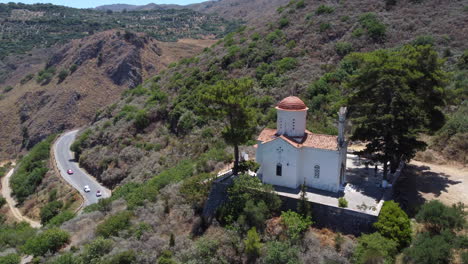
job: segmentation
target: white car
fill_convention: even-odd
[[[90,192],[91,191],[89,186],[87,185],[85,186],[84,187],[84,191],[86,192]]]
[[[101,197],[102,195],[101,191],[99,190],[97,190],[96,195],[96,197]]]

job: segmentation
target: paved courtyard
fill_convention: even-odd
[[[321,204],[338,207],[338,198],[343,197],[343,195],[348,202],[348,209],[362,212],[373,215],[378,215],[382,204],[380,201],[383,197],[385,189],[380,187],[380,183],[382,182],[382,168],[379,166],[375,171],[375,167],[370,165],[366,166],[367,160],[360,158],[356,155],[348,154],[347,159],[347,166],[346,179],[347,183],[343,191],[336,193],[310,188],[307,189],[307,197],[309,201]],[[300,188],[293,189],[277,186],[275,186],[275,189],[279,195],[300,199]]]

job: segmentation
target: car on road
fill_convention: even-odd
[[[90,192],[91,191],[89,186],[87,185],[84,186],[84,191],[86,192]]]
[[[99,190],[97,190],[96,195],[96,197],[101,197],[102,195],[101,191]]]
[[[67,172],[67,174],[72,175],[74,172],[70,169],[68,169]]]

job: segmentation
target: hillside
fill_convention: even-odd
[[[10,247],[35,256],[38,263],[189,263],[194,264],[217,263],[366,263],[370,261],[394,263],[394,257],[401,261],[412,256],[412,263],[432,264],[434,258],[443,263],[461,263],[461,257],[468,257],[462,248],[466,211],[461,205],[450,207],[434,203],[432,208],[440,212],[440,220],[448,216],[454,220],[450,228],[435,231],[429,219],[433,216],[430,206],[424,215],[413,222],[394,202],[389,202],[378,232],[356,238],[313,228],[307,213],[280,212],[278,197],[256,177],[240,176],[229,191],[231,202],[221,209],[210,227],[199,215],[209,192],[212,175],[232,161],[232,149],[225,144],[221,135],[223,124],[203,111],[203,92],[233,78],[246,78],[254,84],[248,95],[252,98],[257,131],[275,124],[275,111],[273,107],[280,99],[292,94],[299,96],[309,106],[307,129],[317,133],[336,134],[336,113],[347,94],[343,84],[355,65],[345,56],[353,52],[366,52],[382,49],[397,50],[407,43],[410,49],[435,49],[444,60],[444,70],[452,73],[447,82],[447,112],[456,117],[443,136],[453,136],[453,128],[463,124],[465,108],[460,107],[468,94],[466,90],[467,27],[466,4],[461,1],[447,1],[442,4],[437,0],[389,2],[395,5],[386,6],[385,2],[350,0],[328,2],[292,1],[262,23],[240,28],[197,55],[169,64],[167,68],[146,79],[139,85],[124,91],[115,103],[100,109],[71,148],[79,155],[80,164],[101,182],[114,189],[112,197],[86,208],[84,213],[61,225],[61,230],[50,229],[29,239],[26,247],[20,247],[22,240],[13,245],[7,241],[0,245],[0,250]],[[49,248],[41,247],[48,237],[57,238]],[[98,57],[91,61],[93,70],[98,71]],[[54,56],[55,61],[73,61],[66,57]],[[252,146],[242,146],[241,151],[252,152]],[[408,245],[412,245],[401,254],[395,255]],[[426,262],[413,260],[417,255]],[[450,179],[442,177],[445,185]],[[256,144],[253,138],[247,145]],[[101,67],[107,64],[103,57]],[[26,231],[14,230],[20,235]],[[350,226],[357,223],[350,219]]]
[[[0,31],[0,60],[11,54],[25,53],[34,48],[41,48],[50,47],[57,43],[62,44],[70,40],[84,37],[100,31],[112,29],[128,30],[146,33],[157,40],[166,41],[175,41],[182,38],[213,38],[222,36],[233,29],[236,23],[224,19],[218,16],[204,14],[187,9],[181,10],[166,10],[162,9],[142,11],[111,13],[113,12],[101,12],[90,9],[78,9],[48,4],[38,4],[30,5],[10,3],[8,4],[0,4],[0,20],[1,24]]]
[[[177,64],[133,90],[127,92],[122,101],[100,113],[83,143],[83,153],[79,162],[106,184],[114,187],[119,181],[134,179],[143,180],[167,167],[175,165],[178,160],[190,157],[196,157],[220,140],[219,131],[213,121],[205,120],[198,111],[197,91],[222,79],[244,77],[251,77],[256,81],[255,95],[261,102],[258,106],[258,130],[275,122],[273,105],[281,99],[295,93],[305,100],[309,108],[308,129],[321,133],[336,133],[335,118],[340,102],[340,76],[333,72],[343,56],[352,51],[369,51],[381,48],[391,48],[418,41],[430,41],[440,53],[450,49],[450,55],[446,57],[448,70],[454,65],[466,47],[466,34],[459,34],[454,32],[466,32],[466,12],[462,2],[450,2],[441,10],[434,8],[438,1],[427,1],[423,3],[401,2],[390,8],[386,8],[384,3],[348,1],[344,3],[325,6],[320,3],[303,5],[293,4],[279,9],[277,18],[259,28],[246,27],[228,36],[195,58],[182,60]],[[380,25],[385,31],[374,33],[363,28],[362,16],[370,12],[375,12],[369,16],[376,25]],[[145,115],[149,121],[148,126],[141,131],[134,126],[137,113]],[[325,79],[317,80],[326,72]]]
[[[83,126],[93,119],[98,109],[119,99],[122,92],[139,84],[145,79],[159,72],[171,63],[187,56],[193,56],[214,42],[210,40],[195,40],[183,39],[173,43],[161,42],[143,34],[137,34],[121,31],[105,31],[80,39],[72,41],[57,49],[42,50],[34,51],[34,56],[26,56],[9,63],[16,65],[5,82],[0,101],[0,119],[2,124],[0,136],[0,158],[16,156],[23,148],[29,148],[50,134],[66,129]]]
[[[145,5],[131,5],[121,4],[105,5],[96,7],[97,10],[105,11],[109,10],[118,12],[127,11],[156,10],[179,9],[189,9],[207,14],[216,14],[224,18],[233,19],[239,19],[252,22],[252,21],[259,20],[269,15],[273,15],[277,7],[287,4],[289,0],[212,0],[214,1],[209,1],[181,6],[182,5],[168,5],[162,4],[158,5],[153,3]]]

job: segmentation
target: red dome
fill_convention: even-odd
[[[295,96],[290,96],[283,99],[283,100],[278,103],[277,108],[283,110],[307,110],[307,107],[303,101],[299,98]]]

